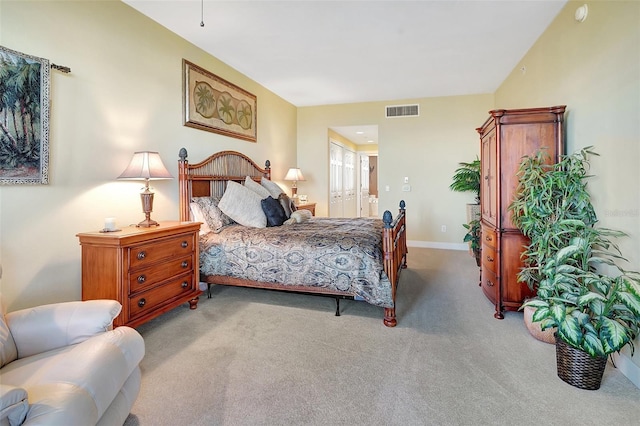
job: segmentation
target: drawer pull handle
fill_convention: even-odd
[[[186,288],[188,287],[188,283],[187,281],[183,281],[181,285],[182,288]]]
[[[494,258],[490,256],[488,256],[486,257],[489,262],[493,262],[494,260]]]
[[[184,262],[183,260],[181,264],[182,268],[187,268],[189,266],[189,262],[185,260]]]
[[[187,248],[188,247],[188,243],[187,241],[183,241],[181,244],[182,249],[183,248]]]
[[[485,239],[487,241],[492,241],[492,237],[490,236],[486,236]]]
[[[486,281],[488,286],[491,287],[495,286],[494,285],[494,283],[490,280],[488,280]]]
[[[146,299],[143,298],[138,301],[138,305],[140,308],[144,307],[146,303]]]
[[[146,252],[144,251],[140,251],[137,255],[137,259],[140,260],[141,260],[145,259],[146,255]]]
[[[141,284],[145,282],[146,280],[146,276],[144,275],[140,275],[139,277],[138,275],[137,282]]]

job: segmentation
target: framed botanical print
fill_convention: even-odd
[[[50,65],[49,60],[25,54],[0,46],[0,91],[2,98],[0,105],[0,184],[48,184],[49,137]]]
[[[256,96],[188,61],[183,58],[183,105],[184,125],[253,142],[257,142],[257,100]]]

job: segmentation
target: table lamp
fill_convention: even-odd
[[[285,180],[289,181],[293,181],[292,188],[292,197],[295,198],[297,197],[297,181],[305,181],[305,179],[300,169],[298,168],[290,168],[287,173],[284,179]]]
[[[136,225],[139,227],[145,227],[158,226],[159,223],[149,218],[152,211],[154,193],[150,190],[149,183],[150,180],[172,179],[173,177],[165,167],[158,152],[145,151],[135,152],[130,163],[118,179],[135,180],[145,180],[145,186],[141,196],[142,207],[145,214],[145,219]]]

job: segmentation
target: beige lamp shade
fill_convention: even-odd
[[[142,209],[145,214],[145,220],[141,221],[137,226],[142,227],[159,226],[158,222],[150,219],[150,214],[152,211],[154,194],[149,187],[149,180],[173,179],[173,177],[168,171],[164,165],[158,152],[147,151],[135,152],[128,166],[117,179],[136,180],[145,180],[145,189],[141,194]]]
[[[172,179],[173,177],[165,167],[158,152],[144,151],[140,152],[135,152],[128,166],[117,179],[146,180]]]
[[[295,181],[293,182],[301,181],[305,181],[305,179],[300,169],[298,168],[290,168],[287,173],[284,179],[288,181]]]

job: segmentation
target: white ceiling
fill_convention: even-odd
[[[365,0],[341,1],[203,0],[150,0],[122,0],[135,9],[234,68],[298,107],[376,101],[391,101],[429,97],[493,93],[561,10],[567,0],[447,0],[381,1]]]

